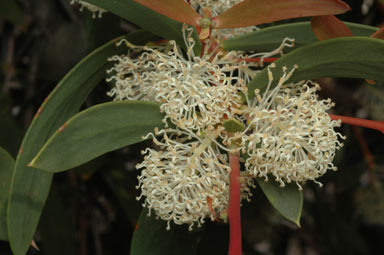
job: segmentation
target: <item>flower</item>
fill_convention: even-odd
[[[81,0],[71,0],[70,4],[73,4],[77,3],[81,5],[80,11],[81,11],[85,8],[92,12],[93,14],[93,18],[96,18],[96,14],[98,13],[98,17],[101,18],[103,13],[107,12],[107,11],[92,4],[90,4]]]
[[[310,180],[320,183],[315,180],[325,173],[328,169],[337,170],[332,162],[336,152],[342,145],[338,138],[346,139],[339,133],[334,130],[342,122],[332,120],[326,111],[334,105],[330,99],[324,100],[319,100],[316,91],[320,89],[318,84],[311,81],[303,81],[296,83],[285,84],[297,66],[288,73],[285,67],[284,74],[276,87],[270,91],[270,85],[273,79],[270,67],[268,67],[270,81],[266,92],[261,96],[259,91],[255,91],[257,97],[253,100],[247,100],[248,107],[245,111],[249,123],[243,137],[243,152],[249,155],[245,163],[247,169],[254,177],[263,177],[267,180],[269,174],[273,175],[278,182],[283,186],[287,183],[294,182],[301,188],[300,183]]]
[[[157,82],[156,77],[157,69],[159,66],[154,60],[167,54],[163,54],[167,50],[167,46],[161,45],[156,47],[138,46],[133,45],[126,40],[122,40],[117,44],[119,45],[124,42],[129,47],[128,54],[120,56],[116,55],[109,58],[108,60],[116,62],[112,68],[106,71],[108,74],[113,73],[115,74],[107,78],[107,82],[115,81],[114,87],[106,94],[114,98],[115,101],[128,100],[134,100],[155,101],[150,95],[150,90]],[[133,54],[136,58],[130,58]]]
[[[255,73],[250,67],[259,65],[255,63],[246,63],[241,60],[241,55],[236,52],[227,52],[220,50],[215,42],[207,41],[205,49],[201,57],[194,54],[193,48],[195,43],[191,37],[192,29],[185,38],[187,49],[185,58],[181,49],[172,41],[165,45],[154,47],[145,47],[135,46],[125,41],[132,51],[142,51],[138,58],[132,59],[128,56],[114,56],[109,60],[118,62],[108,72],[116,72],[107,81],[115,80],[115,87],[107,94],[115,97],[115,100],[149,100],[161,103],[160,110],[166,113],[166,118],[179,127],[200,131],[206,127],[220,123],[224,116],[229,117],[233,115],[231,109],[239,107],[239,87],[249,81]]]
[[[199,137],[192,133],[178,129],[169,129],[156,130],[154,134],[163,136],[162,140],[157,140],[153,134],[149,134],[153,139],[154,143],[159,146],[160,150],[147,149],[142,153],[146,155],[143,162],[137,165],[137,168],[143,168],[141,174],[138,178],[139,182],[138,188],[141,188],[141,195],[137,198],[145,197],[144,206],[154,210],[157,216],[168,222],[167,230],[171,221],[177,224],[188,223],[191,230],[195,222],[200,226],[208,216],[213,221],[216,217],[216,213],[220,214],[226,212],[228,206],[229,192],[229,177],[230,169],[226,155],[221,153],[218,148],[211,145],[216,138],[218,130],[212,130],[203,137]],[[249,186],[252,181],[244,175],[243,182],[243,198],[248,198],[250,194]]]
[[[332,162],[336,150],[343,146],[338,140],[341,135],[333,130],[341,123],[331,120],[326,111],[334,104],[329,100],[318,100],[315,93],[319,86],[311,81],[285,84],[297,67],[288,72],[284,69],[284,74],[275,88],[271,89],[273,77],[271,70],[273,63],[268,68],[270,80],[265,93],[256,92],[255,99],[246,98],[247,103],[243,106],[240,95],[241,90],[246,95],[246,86],[257,73],[258,67],[262,66],[263,58],[281,54],[285,47],[293,47],[293,39],[285,38],[279,48],[271,52],[247,55],[239,52],[227,52],[222,49],[215,39],[205,40],[202,55],[196,56],[194,50],[195,42],[192,38],[192,30],[184,26],[183,31],[186,52],[177,46],[175,41],[161,42],[154,46],[136,46],[123,40],[129,48],[128,55],[114,56],[108,60],[116,62],[108,72],[113,74],[106,81],[115,81],[115,86],[107,93],[116,100],[142,100],[158,102],[164,116],[165,129],[148,134],[147,138],[152,137],[157,149],[147,148],[144,152],[144,161],[136,166],[142,170],[138,178],[141,193],[138,199],[144,198],[144,206],[155,212],[158,217],[168,222],[167,229],[172,221],[177,224],[201,225],[205,218],[217,219],[216,214],[221,215],[227,211],[229,200],[230,175],[231,171],[226,152],[238,154],[240,150],[245,158],[244,164],[246,171],[241,171],[241,198],[249,199],[253,185],[253,178],[271,175],[284,186],[286,182],[295,182],[299,185],[307,180],[313,180],[325,173],[328,168],[336,169]],[[244,125],[246,129],[234,133],[225,129],[224,124],[225,119],[235,119],[240,126]]]

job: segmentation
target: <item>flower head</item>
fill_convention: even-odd
[[[220,50],[215,42],[208,41],[202,56],[195,56],[193,49],[195,43],[191,37],[191,30],[185,40],[187,47],[186,57],[173,40],[169,44],[152,48],[135,46],[126,42],[133,50],[142,50],[138,58],[132,59],[128,56],[115,56],[109,59],[117,62],[109,72],[115,71],[115,75],[111,76],[108,81],[115,80],[116,86],[108,93],[117,100],[149,100],[161,103],[161,110],[166,113],[166,118],[170,120],[180,128],[186,128],[199,131],[208,126],[215,125],[221,122],[223,118],[232,116],[232,108],[239,107],[240,98],[238,94],[240,86],[249,80],[255,73],[249,66],[257,66],[257,63],[246,63],[240,60],[241,55],[235,52],[227,52]]]
[[[243,139],[244,151],[249,156],[245,164],[248,171],[255,176],[267,178],[271,175],[284,186],[286,182],[295,182],[299,185],[308,180],[315,181],[329,169],[336,170],[332,162],[336,152],[343,144],[337,140],[344,137],[333,129],[340,126],[340,122],[332,120],[326,111],[334,105],[330,100],[319,100],[316,92],[319,88],[319,84],[309,81],[285,84],[294,70],[285,73],[276,88],[267,91],[262,95],[256,90],[256,98],[248,102],[247,116],[249,124]],[[272,74],[269,68],[271,78]]]
[[[157,131],[155,135],[163,135],[162,140],[153,139],[155,144],[159,146],[159,151],[147,148],[144,153],[147,154],[142,163],[137,165],[137,168],[143,168],[141,175],[138,177],[141,190],[141,196],[145,196],[145,201],[143,205],[154,210],[157,216],[168,222],[168,229],[170,220],[177,224],[188,223],[191,229],[195,222],[200,226],[207,217],[215,220],[215,212],[219,214],[226,211],[228,206],[229,192],[229,177],[230,169],[226,155],[221,153],[212,143],[213,139],[216,139],[217,131],[213,130],[202,138],[198,137],[194,134],[178,129],[168,129]],[[245,179],[243,198],[248,198],[250,192],[248,186],[249,179]]]

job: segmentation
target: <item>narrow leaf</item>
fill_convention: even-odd
[[[282,42],[285,38],[295,38],[295,48],[284,48],[284,52],[288,52],[294,49],[316,42],[317,40],[311,29],[310,22],[296,22],[298,23],[293,23],[274,26],[269,27],[241,36],[230,39],[224,41],[222,46],[226,50],[242,50],[247,51],[251,50],[260,52],[267,51],[271,51],[279,47]],[[379,30],[376,27],[344,22],[352,31],[355,36],[369,36]]]
[[[296,184],[292,183],[288,184],[284,187],[280,187],[278,182],[272,181],[265,182],[265,180],[260,178],[256,178],[256,181],[271,204],[280,214],[300,227],[300,219],[302,210],[303,202],[303,195]]]
[[[384,81],[384,61],[384,41],[377,39],[366,37],[342,37],[318,42],[302,47],[283,56],[278,60],[273,63],[277,66],[271,69],[274,79],[271,86],[275,86],[283,73],[283,66],[291,70],[294,65],[298,65],[298,69],[293,72],[293,74],[287,82],[289,82],[326,77],[364,78]],[[265,89],[268,83],[268,71],[265,67],[248,85],[249,97],[253,97],[255,88],[262,90]],[[363,50],[363,54],[355,54]]]
[[[181,225],[170,224],[170,230],[167,230],[167,222],[161,220],[156,218],[153,211],[151,216],[148,216],[148,211],[145,207],[141,213],[134,233],[131,245],[131,255],[181,255],[179,254],[188,255],[197,255],[197,246],[202,234],[200,230],[188,231],[188,225]]]
[[[9,194],[9,190],[15,162],[11,155],[6,151],[0,147],[0,240],[8,241],[8,237],[6,219],[7,219],[6,212],[7,205]]]
[[[27,166],[32,159],[38,152],[50,135],[66,121],[70,117],[77,112],[90,92],[99,82],[105,78],[107,69],[112,65],[105,60],[110,56],[123,53],[127,51],[126,46],[116,47],[115,42],[124,38],[136,44],[144,43],[148,41],[156,39],[156,37],[146,32],[142,31],[126,36],[119,37],[96,50],[86,57],[73,68],[61,81],[46,99],[36,114],[24,138],[17,157],[12,182],[7,214],[9,238],[13,252],[17,255],[25,255],[34,234],[44,205],[49,191],[52,178],[52,174],[33,168]]]
[[[234,28],[255,25],[293,18],[301,17],[325,15],[340,14],[350,10],[350,7],[345,3],[339,0],[276,0],[272,1],[268,0],[245,0],[231,8],[214,19],[214,27],[219,29],[224,28]]]
[[[136,2],[140,3],[148,8],[177,21],[191,25],[195,27],[199,25],[200,15],[194,10],[190,7],[186,1],[182,0],[133,0]]]
[[[6,1],[0,1],[0,18],[4,20],[7,20],[13,23],[18,25],[22,25],[25,21],[27,19],[25,19],[23,11],[18,1],[14,0],[10,0]]]
[[[352,32],[348,26],[333,15],[328,15],[324,16],[317,16],[312,18],[311,23],[312,30],[318,39],[319,40],[323,40],[335,38],[340,37],[353,36]]]
[[[182,48],[185,45],[182,32],[182,23],[178,22],[147,8],[133,0],[115,0],[111,1],[101,0],[85,0],[85,1],[98,6],[127,20],[134,23],[143,29],[161,37],[171,40],[175,40]],[[200,56],[201,45],[200,41],[196,32],[192,35],[196,43],[195,46],[195,54]],[[163,3],[159,3],[159,6],[163,6]],[[157,2],[164,2],[162,1],[155,1]]]
[[[118,102],[110,102],[97,105],[81,112],[77,114],[70,119],[60,128],[54,134],[47,142],[31,163],[31,166],[51,172],[59,172],[73,168],[89,161],[107,152],[112,151],[137,142],[143,141],[142,137],[153,131],[155,127],[162,128],[164,125],[162,121],[164,117],[160,112],[158,104],[149,102],[137,101],[122,101]]]

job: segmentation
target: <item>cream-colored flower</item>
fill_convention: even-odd
[[[107,71],[108,74],[113,73],[107,80],[107,82],[114,81],[114,87],[106,94],[114,98],[115,101],[128,100],[135,100],[154,101],[151,90],[158,80],[157,73],[160,66],[157,62],[157,58],[161,59],[166,54],[163,52],[167,52],[169,47],[163,45],[155,47],[139,46],[135,46],[125,40],[121,40],[118,44],[125,42],[129,49],[127,55],[114,55],[107,60],[116,62],[113,67]]]
[[[89,11],[93,13],[93,18],[96,18],[96,14],[97,16],[97,17],[101,18],[103,13],[107,12],[107,11],[94,5],[81,0],[71,0],[70,4],[74,4],[77,3],[82,7],[80,7],[80,11],[81,11],[85,8],[89,10]]]
[[[190,224],[190,230],[196,222],[199,226],[203,223],[205,218],[210,218],[214,220],[216,216],[226,212],[228,206],[229,192],[229,177],[230,169],[226,155],[221,153],[213,144],[217,136],[217,130],[211,130],[202,138],[197,136],[193,133],[176,129],[157,130],[156,135],[161,135],[164,137],[160,140],[156,139],[152,133],[154,143],[159,146],[159,150],[149,149],[148,147],[144,152],[146,155],[143,162],[137,165],[137,168],[143,168],[141,174],[138,178],[141,191],[140,199],[143,195],[146,201],[142,205],[154,210],[157,216],[168,222],[168,230],[170,221],[172,221],[177,224]],[[243,198],[248,198],[250,192],[249,187],[252,181],[244,175],[243,180]]]
[[[189,0],[190,4],[192,8],[201,13],[203,8],[209,8],[215,16],[219,15],[233,6],[243,1],[244,0]]]
[[[238,94],[240,85],[250,80],[256,72],[249,67],[257,65],[257,63],[246,63],[241,60],[241,55],[236,52],[227,52],[220,50],[215,42],[208,42],[201,57],[195,55],[193,48],[195,43],[191,37],[191,30],[185,40],[187,47],[186,57],[173,40],[166,45],[155,47],[146,47],[134,46],[126,41],[131,48],[131,52],[136,50],[141,51],[140,55],[133,59],[128,56],[115,56],[109,59],[116,62],[115,66],[108,71],[116,73],[106,81],[115,80],[115,86],[108,94],[118,100],[149,100],[161,103],[161,110],[166,113],[166,119],[171,120],[177,127],[192,129],[198,132],[208,126],[215,125],[222,122],[223,117],[232,117],[232,107],[239,107],[240,98]]]
[[[293,47],[293,39],[286,38],[275,51],[248,55],[234,51],[228,52],[220,49],[220,45],[214,40],[207,41],[202,56],[196,56],[194,52],[195,43],[192,37],[192,30],[184,26],[183,30],[184,38],[187,48],[186,52],[179,48],[173,40],[166,44],[151,47],[145,46],[135,46],[124,40],[129,49],[128,55],[110,57],[109,61],[115,61],[115,66],[107,71],[114,74],[107,79],[108,82],[114,81],[115,85],[108,94],[116,100],[140,100],[155,101],[161,104],[160,109],[166,114],[165,118],[181,128],[193,129],[198,133],[206,127],[221,123],[224,117],[232,118],[236,108],[240,107],[239,89],[247,84],[257,73],[256,68],[262,64],[262,58],[282,54],[284,47]],[[259,57],[261,62],[248,62],[244,59]]]
[[[243,137],[243,152],[249,154],[245,164],[247,170],[256,177],[263,177],[268,179],[268,175],[272,175],[283,187],[286,183],[295,182],[299,185],[308,180],[315,181],[329,169],[336,170],[332,162],[336,151],[343,145],[338,139],[344,137],[333,129],[340,126],[340,122],[332,120],[326,111],[334,105],[330,99],[320,101],[315,91],[319,90],[319,84],[309,81],[285,84],[291,75],[294,69],[289,72],[285,71],[278,84],[274,89],[268,89],[273,79],[270,67],[268,67],[270,79],[270,83],[266,91],[262,96],[257,90],[255,100],[248,100],[248,107],[245,111],[249,123]]]

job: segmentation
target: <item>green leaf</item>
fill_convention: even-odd
[[[284,39],[285,38],[295,38],[295,48],[300,47],[316,42],[317,40],[311,28],[310,22],[298,22],[296,23],[286,24],[269,27],[241,36],[224,41],[222,46],[226,50],[245,50],[243,51],[251,50],[259,52],[267,51],[271,51],[279,47]],[[379,30],[375,27],[345,22],[345,23],[352,31],[355,36],[369,36]],[[283,52],[289,52],[293,48],[285,48]]]
[[[0,1],[0,18],[11,22],[18,25],[22,25],[23,24],[25,20],[23,11],[20,6],[16,0],[8,0],[6,1]]]
[[[132,0],[116,0],[112,1],[98,0],[86,0],[84,1],[98,6],[111,12],[125,19],[134,23],[142,28],[166,39],[171,39],[176,41],[178,45],[184,47],[185,44],[182,33],[182,23],[175,21],[164,16],[137,3]],[[199,55],[201,50],[201,44],[196,32],[194,32],[193,37],[196,43],[195,47],[195,51],[196,55]]]
[[[228,119],[223,122],[223,126],[227,132],[233,133],[238,132],[240,132],[244,130],[245,128],[244,124],[241,122],[235,119],[231,119],[233,118],[229,119]]]
[[[200,237],[201,231],[188,231],[188,225],[181,225],[170,224],[170,230],[166,230],[167,224],[166,222],[155,218],[153,210],[151,216],[148,216],[148,210],[144,208],[141,213],[133,237],[131,245],[131,255],[181,255],[179,254],[188,255],[196,255],[197,248]]]
[[[9,194],[9,190],[15,162],[11,155],[6,151],[0,147],[0,240],[8,241],[8,237],[6,221],[7,217],[6,216],[6,211]]]
[[[243,27],[262,24],[292,18],[313,16],[337,14],[341,14],[351,9],[345,2],[337,0],[276,0],[272,1],[268,0],[244,0],[226,11],[214,19],[215,24],[216,22],[215,28],[232,28]]]
[[[127,51],[126,46],[116,47],[115,43],[121,39],[125,38],[133,43],[138,44],[157,39],[154,36],[146,32],[140,31],[139,32],[117,38],[94,51],[77,64],[61,81],[46,99],[35,116],[24,138],[16,161],[14,174],[12,180],[10,198],[8,205],[8,226],[9,238],[13,252],[17,255],[24,255],[26,252],[36,229],[41,212],[47,198],[53,174],[33,168],[27,166],[32,159],[38,152],[51,134],[61,126],[66,120],[77,112],[90,92],[106,75],[106,71],[112,64],[106,61],[107,58],[113,55],[122,53]]]
[[[77,189],[68,189],[67,183],[55,182],[52,186],[43,211],[41,217],[38,228],[39,237],[43,240],[43,246],[44,254],[63,255],[70,255],[78,254],[78,235],[77,237],[78,231],[79,213],[78,208],[80,202],[76,198],[79,194]]]
[[[280,214],[300,227],[300,220],[303,204],[303,196],[302,191],[299,190],[297,185],[294,183],[287,184],[285,187],[280,187],[278,182],[272,181],[265,182],[265,180],[261,178],[256,178],[256,181],[271,204]]]
[[[111,102],[97,105],[79,113],[70,119],[52,136],[33,160],[31,166],[51,172],[59,172],[73,168],[89,161],[107,152],[111,151],[142,141],[142,137],[153,131],[156,126],[160,129],[165,125],[162,121],[164,115],[160,112],[158,104],[150,102],[136,101],[122,101],[118,102]]]
[[[287,67],[288,71],[292,69],[294,65],[298,65],[298,69],[293,72],[293,74],[287,82],[291,82],[309,79],[313,79],[325,77],[335,77],[360,78],[384,81],[384,77],[384,45],[384,41],[379,39],[364,37],[342,37],[318,42],[302,47],[283,56],[273,63],[277,66],[271,69],[274,79],[271,86],[275,86],[283,74],[283,67]],[[268,83],[268,71],[265,67],[248,85],[248,92],[251,99],[254,95],[254,91],[257,87],[261,91],[265,89]]]

